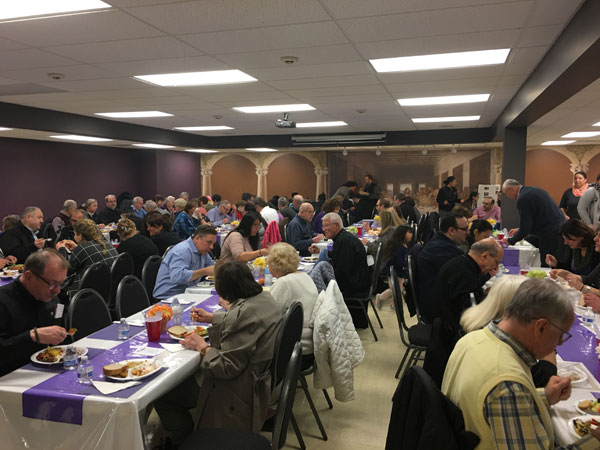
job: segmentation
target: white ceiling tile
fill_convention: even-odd
[[[107,63],[96,63],[97,66],[120,75],[129,76],[153,74],[166,73],[171,73],[195,71],[224,70],[232,68],[210,56],[196,56],[195,57],[164,59],[151,59],[135,61],[127,61]]]
[[[551,25],[564,23],[568,22],[583,2],[583,0],[570,0],[566,1],[562,0],[537,0],[530,17],[528,18],[527,25],[530,26]]]
[[[390,95],[386,93],[380,94],[367,94],[351,95],[329,96],[314,96],[316,97],[307,96],[303,97],[303,101],[307,102],[313,106],[313,103],[317,104],[317,102],[332,103],[330,102],[343,103],[351,103],[363,101],[384,101],[390,99]]]
[[[107,3],[111,4],[114,7],[118,7],[123,8],[128,7],[141,6],[158,5],[170,3],[175,3],[183,1],[181,0],[107,0]]]
[[[142,83],[136,88],[131,88],[126,90],[100,89],[92,91],[81,91],[79,94],[94,98],[115,100],[133,98],[155,98],[169,97],[177,94],[171,88],[157,87],[153,87],[149,85]]]
[[[250,75],[262,81],[267,82],[273,80],[286,80],[300,78],[307,78],[317,74],[323,77],[331,76],[335,76],[341,73],[347,75],[361,75],[375,73],[369,63],[361,61],[362,62],[339,63],[301,66],[283,67],[275,69],[249,69],[245,71]]]
[[[554,43],[556,39],[560,34],[565,24],[559,24],[557,25],[553,25],[530,27],[526,27],[520,30],[520,34],[517,43],[515,47],[549,46]]]
[[[30,49],[7,51],[0,53],[0,59],[2,62],[2,69],[10,70],[26,69],[53,66],[67,66],[76,64],[77,61],[59,56],[39,49],[29,48]]]
[[[64,90],[76,92],[96,90],[120,90],[135,89],[140,86],[140,82],[130,78],[104,78],[106,79],[90,80],[86,80],[70,81],[66,80],[54,82],[46,82],[41,84],[51,87]]]
[[[292,89],[285,91],[290,95],[301,100],[304,99],[310,99],[318,97],[343,96],[350,95],[362,95],[366,94],[373,95],[386,95],[387,93],[384,87],[379,84],[370,84],[372,85],[352,86],[346,86],[332,87],[313,89],[300,89],[298,90]]]
[[[28,47],[27,46],[10,40],[8,39],[0,38],[0,52],[3,51],[25,49]]]
[[[164,33],[118,10],[109,10],[95,13],[61,16],[38,20],[4,23],[0,26],[0,36],[32,46],[50,46],[125,39],[131,39],[164,35]]]
[[[523,26],[532,5],[531,1],[506,4],[496,4],[444,10],[361,18],[355,19],[340,20],[338,23],[347,36],[354,42],[365,42],[381,40],[398,39],[440,35],[454,34],[458,29],[462,33],[519,28]]]
[[[338,27],[331,20],[322,22],[263,27],[219,32],[206,32],[195,34],[178,35],[179,38],[208,54],[218,54],[263,51],[283,49],[309,47],[347,43],[348,41]]]
[[[284,2],[277,0],[222,0],[218,2],[211,0],[199,0],[197,1],[142,7],[128,8],[128,12],[144,21],[172,34],[196,33],[200,31],[216,31],[258,27],[268,25],[280,25],[294,23],[302,23],[329,20],[330,17],[317,0],[289,0]]]
[[[0,75],[11,78],[15,81],[24,82],[46,82],[51,80],[47,73],[60,73],[64,74],[66,80],[71,80],[94,79],[115,76],[110,72],[91,65],[71,65],[69,66],[61,66],[43,67],[30,69],[12,70],[3,70],[0,67]]]
[[[104,42],[48,47],[45,49],[54,53],[88,63],[97,63],[121,61],[128,61],[150,59],[187,57],[200,55],[201,52],[185,43],[172,37],[165,36],[161,37]]]
[[[344,75],[326,77],[294,79],[290,80],[273,80],[268,82],[269,85],[275,88],[284,90],[291,89],[298,89],[321,88],[333,86],[359,86],[365,84],[376,84],[380,82],[376,75],[372,74],[367,75],[352,75],[348,76]]]

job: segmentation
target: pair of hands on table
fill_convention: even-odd
[[[71,240],[65,240],[58,242],[56,245],[56,250],[58,250],[61,248],[65,248],[70,251],[72,251],[77,245],[78,244]]]
[[[8,256],[0,259],[0,268],[2,268],[6,266],[6,265],[15,264],[16,264],[17,260],[15,256],[10,255]]]
[[[199,352],[210,345],[206,343],[204,338],[195,333],[192,333],[184,338],[180,343],[186,348],[193,349]],[[192,320],[196,322],[207,323],[212,323],[213,318],[213,314],[201,308],[193,307],[190,312]],[[219,300],[219,305],[228,311],[232,304],[228,301],[220,297]]]

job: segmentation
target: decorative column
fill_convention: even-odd
[[[495,148],[490,151],[490,184],[502,184],[502,148]]]
[[[212,193],[211,177],[213,173],[212,169],[201,169],[202,181],[202,194],[205,195],[211,195]]]
[[[463,182],[462,189],[464,190],[465,187],[469,187],[469,191],[471,191],[470,184],[470,164],[471,160],[468,160],[463,163],[463,172],[462,176],[463,178]]]
[[[315,167],[316,181],[316,192],[315,197],[315,201],[321,193],[324,192],[327,194],[326,189],[327,183],[328,167]]]
[[[267,194],[267,180],[268,168],[256,168],[256,174],[258,178],[257,183],[257,196],[260,197],[265,198]]]

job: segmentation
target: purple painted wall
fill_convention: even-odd
[[[165,195],[176,195],[183,190],[199,194],[201,184],[200,169],[200,155],[191,153],[135,149],[126,149],[54,142],[3,138],[0,142],[1,175],[4,195],[0,207],[0,218],[10,214],[20,214],[25,206],[32,205],[39,206],[47,216],[56,214],[67,197],[82,202],[91,197],[97,198],[102,209],[104,196],[108,193],[118,194],[126,190],[136,195],[141,195],[146,199],[157,193]]]

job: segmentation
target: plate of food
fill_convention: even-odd
[[[301,257],[301,262],[308,263],[315,263],[318,261],[319,257],[318,255],[312,255],[314,256]]]
[[[587,379],[587,375],[583,371],[576,367],[572,366],[568,366],[558,370],[558,376],[565,377],[570,377],[573,385],[584,383]]]
[[[575,408],[580,414],[587,415],[600,416],[600,400],[596,399],[585,400],[579,401],[575,403]]]
[[[151,359],[133,359],[122,361],[107,365],[103,367],[103,372],[106,378],[115,381],[128,381],[144,379],[154,374],[162,367],[159,362]]]
[[[18,277],[19,276],[19,272],[18,270],[10,269],[5,269],[1,271],[0,272],[0,278],[5,279],[14,279]]]
[[[200,326],[187,326],[179,325],[170,327],[167,331],[169,335],[172,339],[178,340],[182,340],[186,337],[194,333],[195,333],[202,337],[208,337],[208,331],[206,327]]]
[[[214,275],[210,275],[206,276],[205,280],[211,282],[213,282],[214,284],[215,279]]]
[[[587,435],[593,430],[597,429],[600,424],[593,416],[587,415],[584,415],[569,419],[569,428],[572,434],[578,438],[583,437]]]
[[[50,346],[33,354],[32,354],[30,358],[32,362],[39,364],[49,365],[62,363],[63,359],[67,346],[65,345],[58,346]],[[75,347],[79,357],[88,354],[88,349],[84,347]]]

